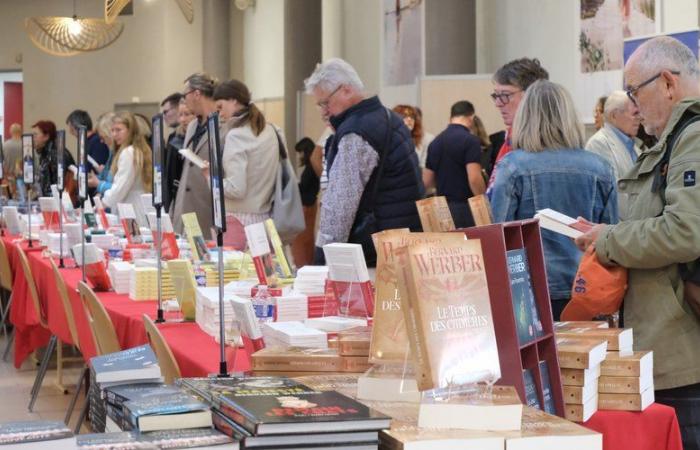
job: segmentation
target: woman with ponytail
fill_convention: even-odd
[[[228,232],[231,239],[240,240],[237,236],[243,226],[263,221],[270,217],[276,177],[279,164],[279,149],[277,129],[267,122],[263,114],[251,101],[251,95],[246,85],[238,80],[230,80],[217,86],[214,92],[214,96],[221,121],[221,138],[223,142],[223,149],[222,165],[224,174],[223,187],[228,223],[232,222],[237,231]],[[231,244],[238,245],[237,241]]]
[[[112,137],[114,146],[116,150],[111,162],[110,170],[113,178],[111,187],[104,192],[102,201],[106,207],[116,209],[118,203],[129,203],[134,206],[139,224],[146,225],[145,213],[141,205],[140,195],[152,191],[152,159],[151,150],[144,135],[140,131],[133,113],[127,112],[117,112],[112,119]]]

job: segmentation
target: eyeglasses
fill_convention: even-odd
[[[512,92],[494,92],[490,94],[490,96],[494,102],[498,101],[499,102],[503,105],[505,105],[509,103],[512,96],[513,96],[519,92],[523,92],[520,90]]]
[[[628,86],[625,92],[630,100],[636,105],[637,101],[636,96],[638,91],[645,86],[650,84],[660,77],[664,71],[662,71],[636,86]],[[673,75],[680,75],[680,71],[672,70],[669,72]]]
[[[191,89],[187,90],[182,94],[183,98],[184,98],[188,97],[186,96],[193,92],[197,90],[198,89]]]
[[[317,105],[320,109],[325,110],[328,108],[330,99],[334,96],[333,95],[339,91],[343,85],[340,85],[324,99],[321,101],[317,102]]]

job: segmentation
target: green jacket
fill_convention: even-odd
[[[691,262],[700,257],[700,179],[696,182],[696,175],[700,178],[700,122],[690,124],[676,141],[670,157],[664,203],[659,192],[653,193],[654,168],[664,155],[667,136],[687,109],[700,115],[700,98],[688,98],[677,104],[657,145],[641,154],[633,168],[618,181],[618,190],[628,195],[629,214],[627,220],[616,225],[607,226],[600,234],[595,243],[597,255],[601,262],[608,265],[617,264],[629,268],[628,288],[624,300],[624,326],[634,328],[634,350],[654,350],[654,373],[655,389],[665,389],[700,383],[700,324],[683,300],[683,283],[679,275],[678,264]]]

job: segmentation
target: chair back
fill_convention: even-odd
[[[115,329],[111,319],[106,310],[90,286],[81,281],[78,285],[78,290],[82,299],[88,319],[91,325],[96,345],[96,350],[98,355],[102,355],[121,351],[121,349]]]
[[[1,239],[0,241],[0,287],[8,291],[12,290],[13,279],[10,267],[9,257],[7,251],[5,244]]]
[[[34,306],[38,321],[42,327],[48,329],[48,324],[46,319],[46,315],[43,310],[43,308],[39,299],[38,293],[32,271],[26,254],[18,244],[16,247],[18,253],[22,270],[24,275],[31,300]]]
[[[162,375],[166,384],[172,384],[176,379],[181,378],[181,372],[178,364],[169,346],[158,329],[155,324],[148,315],[143,314],[143,319],[146,333],[148,337],[150,344],[154,351],[158,360]]]
[[[72,307],[68,292],[68,290],[64,280],[54,260],[50,258],[50,260],[59,296],[61,300],[65,314],[73,345],[81,351],[81,347],[78,334]]]

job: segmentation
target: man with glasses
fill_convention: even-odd
[[[700,255],[700,184],[696,178],[700,173],[700,97],[698,60],[691,50],[679,41],[669,37],[657,37],[641,45],[630,57],[625,66],[624,73],[627,95],[638,106],[643,125],[648,133],[659,138],[659,144],[641,154],[634,166],[618,183],[619,191],[629,196],[627,220],[615,225],[598,225],[576,241],[582,250],[592,244],[600,261],[607,265],[619,265],[629,269],[628,286],[623,305],[625,326],[634,328],[635,350],[654,350],[654,384],[656,401],[674,407],[680,423],[684,449],[700,449],[700,323],[692,308],[698,286],[696,269]]]
[[[527,88],[539,79],[549,79],[549,74],[540,64],[539,59],[521,58],[509,62],[497,70],[493,77],[494,91],[490,95],[495,105],[499,110],[506,127],[506,134],[504,143],[498,151],[495,161],[495,165],[512,149],[510,136],[512,123],[521,100]],[[491,186],[498,166],[494,166],[489,182],[489,187]],[[491,193],[489,188],[487,194]]]
[[[604,124],[589,140],[586,145],[586,149],[595,153],[606,159],[612,165],[615,180],[619,179],[629,171],[638,158],[641,151],[636,139],[640,124],[640,119],[637,106],[630,100],[624,91],[619,90],[611,93],[606,99],[603,112]],[[620,219],[626,219],[627,199],[625,195],[618,195],[618,208]]]
[[[387,229],[400,228],[421,229],[415,203],[423,194],[417,155],[408,129],[400,117],[383,106],[376,96],[367,98],[364,93],[364,85],[353,67],[342,59],[335,58],[317,66],[305,83],[306,92],[313,95],[323,115],[327,115],[335,133],[327,148],[326,156],[328,183],[321,206],[319,228],[316,244],[315,264],[324,263],[322,248],[325,244],[339,242],[361,243],[369,266],[376,264],[376,256],[370,233]]]
[[[184,129],[180,130],[179,115],[179,103],[183,97],[181,93],[177,92],[170,95],[163,100],[161,104],[161,111],[164,123],[169,127],[173,129],[172,133],[167,137],[165,152],[165,167],[162,168],[164,177],[163,182],[163,204],[165,211],[168,211],[171,203],[176,197],[178,187],[183,165],[183,157],[179,154],[179,150],[184,147]]]

